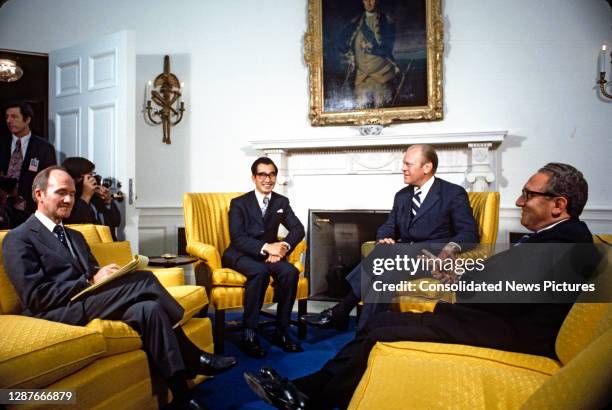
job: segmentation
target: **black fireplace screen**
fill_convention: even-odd
[[[386,221],[389,211],[375,210],[309,210],[308,249],[306,261],[306,270],[310,283],[310,300],[333,300],[342,298],[350,289],[344,278],[359,264],[361,257],[361,246],[363,242],[375,240],[377,228]]]

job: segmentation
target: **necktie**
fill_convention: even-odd
[[[264,216],[266,212],[268,206],[269,200],[269,196],[268,198],[267,196],[263,198],[263,204],[261,208],[262,214],[262,216]]]
[[[54,227],[53,232],[64,246],[69,249],[68,243],[65,234],[64,230],[62,226],[58,224]]]
[[[420,197],[421,192],[419,188],[415,188],[414,194],[412,200],[412,205],[411,210],[413,218],[417,213],[419,209],[421,204]]]
[[[19,180],[22,165],[23,161],[23,156],[21,146],[21,140],[22,139],[18,138],[15,145],[15,149],[12,154],[7,171],[7,177],[12,178]]]

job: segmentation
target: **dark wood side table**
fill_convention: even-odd
[[[153,256],[149,257],[149,265],[151,266],[168,268],[173,267],[184,265],[192,264],[198,260],[197,258],[186,255],[178,255],[171,258],[166,258],[159,256]]]

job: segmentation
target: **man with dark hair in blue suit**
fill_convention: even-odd
[[[285,260],[288,255],[303,238],[305,234],[304,227],[294,213],[287,198],[272,191],[275,185],[278,170],[273,161],[265,157],[260,157],[251,166],[252,180],[255,186],[255,190],[233,199],[230,205],[229,215],[230,245],[223,254],[223,265],[236,270],[246,276],[244,303],[244,332],[242,342],[243,349],[250,357],[263,358],[267,352],[260,344],[256,333],[259,315],[271,275],[274,279],[277,307],[277,326],[274,340],[285,352],[302,352],[302,347],[287,333],[292,308],[296,297],[299,272],[294,266]],[[284,241],[278,241],[278,229],[281,224],[289,231]]]
[[[434,176],[438,165],[438,158],[434,148],[428,145],[413,145],[406,150],[403,161],[404,182],[409,185],[396,193],[392,209],[386,222],[377,230],[377,243],[387,244],[402,243],[424,243],[443,260],[479,242],[478,231],[465,189],[460,186],[443,180]],[[349,313],[365,295],[361,294],[362,280],[369,280],[361,274],[362,267],[360,263],[346,278],[353,290],[335,306],[318,314],[303,315],[301,319],[307,323],[321,327],[335,327],[343,330],[347,327]],[[375,304],[366,304],[362,312],[359,324],[360,329],[374,313],[385,309],[387,305]]]

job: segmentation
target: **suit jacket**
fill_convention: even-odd
[[[94,195],[91,200],[91,205],[80,198],[75,199],[75,203],[69,218],[66,218],[63,222],[67,224],[103,224],[109,227],[114,240],[116,240],[116,229],[121,223],[121,213],[114,200],[111,203],[110,209],[106,207],[103,201],[98,196]],[[93,204],[97,212],[103,216],[104,220],[103,222],[97,218],[91,206]]]
[[[261,254],[261,250],[265,243],[278,242],[278,227],[282,224],[289,232],[284,241],[290,245],[290,253],[305,236],[305,231],[303,226],[292,210],[288,198],[274,192],[271,193],[270,200],[265,214],[263,217],[254,190],[231,200],[229,212],[230,245],[225,251],[223,257],[229,263],[233,265],[241,257],[246,255],[256,260],[265,260],[266,256]]]
[[[592,244],[592,235],[585,223],[576,218],[572,218],[549,229],[532,235],[527,241],[504,252],[497,254],[486,260],[484,271],[462,276],[462,280],[491,283],[515,279],[528,284],[530,276],[537,277],[537,281],[558,279],[561,270],[565,268],[582,274],[585,279],[594,272],[600,257],[595,247],[581,245],[577,247],[566,246],[572,244]],[[559,330],[573,303],[467,303],[473,296],[468,293],[457,293],[458,303],[454,305],[439,303],[435,313],[454,310],[454,314],[460,314],[467,318],[470,311],[479,311],[494,315],[491,320],[496,321],[500,320],[515,329],[517,342],[524,347],[521,351],[555,357],[555,341]],[[482,332],[490,332],[491,322],[482,320]],[[552,244],[545,247],[530,246],[527,244]],[[560,244],[558,248],[553,244]]]
[[[452,241],[460,244],[473,245],[479,243],[479,236],[477,228],[465,189],[460,186],[446,181],[436,177],[433,184],[413,219],[411,210],[414,186],[410,185],[397,192],[394,199],[393,207],[386,222],[378,229],[377,240],[384,238],[390,238],[406,243],[434,243],[442,245]],[[470,247],[462,246],[463,251]]]
[[[19,195],[26,200],[26,214],[31,215],[36,209],[36,205],[32,197],[32,186],[34,178],[38,172],[50,166],[57,165],[56,154],[54,146],[45,140],[32,134],[28,144],[25,156],[22,165],[18,186]],[[0,153],[0,174],[6,175],[11,156],[12,135],[2,139]],[[30,163],[33,159],[39,161],[36,170],[29,170]]]
[[[38,317],[66,323],[81,323],[84,316],[82,302],[71,303],[70,298],[88,286],[88,281],[97,271],[96,267],[97,263],[83,237],[79,232],[64,228],[77,258],[75,259],[67,248],[32,214],[23,224],[9,232],[3,242],[4,267],[20,298],[24,315]]]

